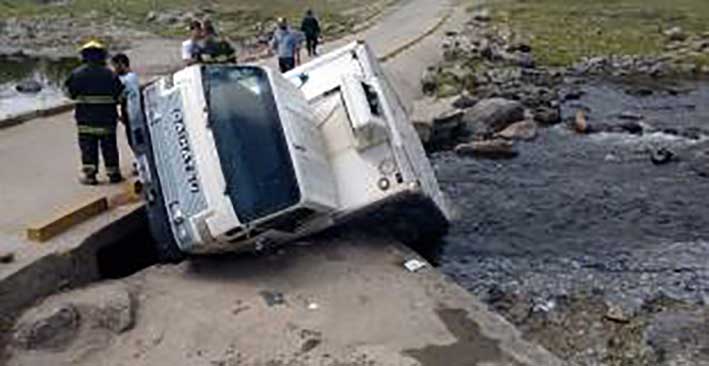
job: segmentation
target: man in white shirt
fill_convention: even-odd
[[[190,23],[189,29],[191,33],[190,38],[186,40],[182,43],[182,48],[181,57],[186,66],[201,62],[201,49],[202,47],[201,42],[204,37],[204,31],[201,22],[195,20]]]
[[[129,116],[140,116],[140,111],[130,111],[129,108],[140,108],[140,82],[137,74],[131,70],[130,59],[124,54],[120,53],[112,56],[111,63],[115,72],[124,86],[123,93],[120,99],[120,110],[121,112],[120,119],[124,126],[129,145],[133,148],[132,127],[137,127],[132,125]]]

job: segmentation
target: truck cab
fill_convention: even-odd
[[[183,255],[252,250],[283,243],[355,219],[394,220],[417,236],[443,232],[448,222],[447,205],[419,140],[395,93],[366,44],[355,42],[301,66],[284,75],[265,66],[228,64],[192,65],[149,85],[143,90],[141,108],[131,108],[131,119],[137,127],[133,130],[137,157],[152,232],[163,260],[177,259]]]

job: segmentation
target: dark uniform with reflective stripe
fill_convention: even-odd
[[[213,36],[206,40],[204,47],[200,51],[200,61],[203,63],[237,63],[236,51],[226,39],[218,38]]]
[[[103,156],[107,176],[120,176],[118,146],[117,148],[116,130],[118,117],[117,108],[118,99],[122,92],[123,86],[118,77],[104,65],[99,63],[86,63],[72,72],[65,84],[69,97],[76,101],[75,116],[78,126],[79,144],[84,175],[89,176],[95,176],[98,171],[99,155],[99,147]]]

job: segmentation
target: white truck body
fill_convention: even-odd
[[[395,226],[419,232],[440,232],[448,225],[448,207],[419,139],[398,98],[366,43],[355,42],[303,65],[283,75],[267,67],[227,65],[193,65],[148,86],[143,93],[143,111],[134,119],[146,121],[136,148],[147,199],[149,217],[155,238],[180,252],[194,254],[257,249],[295,239],[358,217],[399,221]]]

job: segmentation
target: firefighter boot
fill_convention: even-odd
[[[84,166],[82,170],[82,172],[79,178],[79,182],[84,185],[97,185],[98,181],[96,177],[97,173],[97,171],[95,167],[91,166]]]

